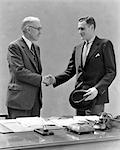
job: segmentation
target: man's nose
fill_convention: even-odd
[[[78,32],[81,34],[82,32],[79,28]]]

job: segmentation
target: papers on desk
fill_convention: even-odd
[[[22,118],[12,119],[0,120],[0,124],[1,126],[0,131],[1,133],[16,132],[20,132],[31,131],[37,128],[42,128],[43,126],[44,124],[45,126],[45,120],[43,118],[39,117],[26,117]]]
[[[33,131],[35,129],[39,128],[43,128],[43,126],[46,126],[46,128],[51,129],[60,129],[60,128],[68,126],[72,124],[79,123],[83,124],[84,123],[89,120],[94,121],[99,119],[99,117],[97,116],[75,116],[71,118],[50,117],[52,118],[45,119],[41,117],[25,117],[21,118],[11,119],[0,120],[0,132],[3,133],[18,132]]]
[[[12,131],[6,127],[1,124],[0,125],[0,133],[9,133],[14,132]]]
[[[83,124],[89,120],[90,121],[94,121],[99,120],[99,116],[74,116],[71,118],[65,118],[67,119],[63,118],[55,118],[51,119],[51,123],[52,122],[57,126],[64,127],[68,126],[72,124],[79,123],[79,124]]]
[[[36,127],[39,128],[45,124],[47,122],[41,117],[25,117],[23,118],[16,118],[17,122],[19,122],[23,127],[32,128]]]
[[[76,121],[89,121],[87,120],[94,121],[98,121],[99,120],[99,116],[94,115],[92,116],[75,116],[72,118]]]
[[[78,123],[78,121],[76,121],[72,118],[64,119],[66,118],[61,119],[63,118],[60,118],[56,119],[52,119],[51,122],[52,122],[57,126],[61,127],[65,127],[71,124]]]
[[[6,128],[9,129],[7,132],[11,132],[9,131],[13,132],[17,132],[30,131],[29,128],[23,127],[20,123],[15,120],[14,121],[10,121],[12,122],[8,121],[0,123]]]

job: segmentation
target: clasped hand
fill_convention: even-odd
[[[42,83],[46,85],[46,86],[53,85],[56,81],[55,77],[53,75],[49,74],[49,75],[44,76],[42,80]]]
[[[95,87],[91,87],[93,88],[88,88],[90,89],[86,90],[86,94],[84,94],[85,98],[87,95],[87,99],[86,97],[85,101],[92,100],[97,96],[98,92],[98,91]],[[53,85],[56,81],[55,77],[53,75],[49,74],[49,75],[44,76],[42,80],[42,83],[46,85],[46,86]]]

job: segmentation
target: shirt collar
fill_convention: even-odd
[[[22,37],[26,43],[29,48],[30,50],[31,48],[32,42],[29,40],[28,40],[23,34]]]
[[[92,37],[94,38],[92,38],[88,41],[86,41],[84,42],[90,44],[91,43],[92,45],[93,40],[94,42],[95,36]]]

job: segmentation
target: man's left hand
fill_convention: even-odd
[[[85,96],[89,95],[88,96],[85,100],[85,101],[92,100],[97,96],[98,92],[98,90],[94,87],[90,88],[85,92],[87,93],[83,95]]]

